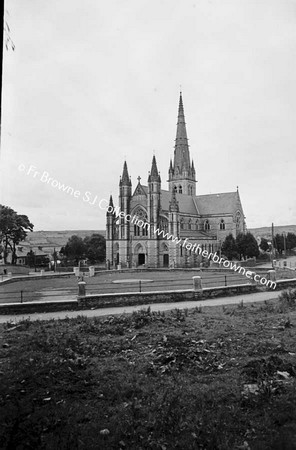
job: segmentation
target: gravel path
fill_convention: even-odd
[[[215,306],[233,304],[237,304],[242,301],[245,303],[260,302],[262,301],[276,299],[281,291],[274,292],[268,291],[269,292],[264,292],[227,297],[223,297],[210,300],[192,301],[165,303],[158,303],[135,306],[112,307],[78,311],[66,311],[17,315],[0,315],[0,324],[9,321],[17,322],[24,319],[37,320],[63,319],[67,317],[74,318],[80,315],[88,317],[96,317],[120,314],[129,313],[150,307],[152,311],[165,311],[177,308],[182,309],[189,308],[194,308],[198,306]]]

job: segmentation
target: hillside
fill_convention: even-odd
[[[24,244],[24,245],[36,248],[41,246],[44,251],[51,250],[56,247],[58,249],[65,245],[70,237],[74,235],[77,235],[82,238],[82,239],[95,233],[98,233],[105,236],[105,230],[65,230],[61,231],[36,231],[29,233]]]
[[[267,239],[271,239],[272,232],[271,230],[271,226],[267,227],[255,228],[251,228],[247,230],[252,233],[255,237],[263,237]],[[283,226],[274,226],[274,235],[278,234],[282,234],[284,232],[288,233],[289,232],[296,234],[296,225],[287,225]]]
[[[55,247],[58,249],[65,245],[70,237],[73,235],[77,235],[82,238],[89,236],[94,233],[99,233],[105,237],[106,231],[104,230],[73,230],[51,231],[45,231],[36,231],[29,233],[25,242],[23,245],[30,247],[41,247],[45,251],[51,251]],[[263,237],[271,240],[271,227],[262,227],[260,228],[253,228],[247,229],[256,237]],[[286,232],[286,233],[291,232],[296,234],[296,225],[289,225],[285,226],[274,226],[274,234]]]

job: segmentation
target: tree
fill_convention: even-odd
[[[261,240],[260,244],[259,246],[261,250],[265,252],[268,251],[270,247],[268,243],[267,239],[266,239],[262,237]]]
[[[104,237],[102,235],[98,234],[93,234],[90,236],[85,237],[84,242],[86,248],[86,252],[85,254],[88,259],[92,264],[96,262],[100,262],[105,260],[106,250],[106,241]]]
[[[31,251],[27,253],[27,263],[29,266],[30,267],[36,266],[36,257],[34,252],[32,251],[34,250],[29,250]]]
[[[282,254],[282,253],[284,249],[284,237],[282,233],[281,235],[277,233],[274,238],[274,246],[278,253]]]
[[[255,237],[249,232],[245,233],[247,234],[240,233],[237,235],[236,242],[240,258],[244,257],[244,259],[255,257],[258,257],[260,253],[257,241]]]
[[[229,234],[225,239],[222,245],[221,250],[222,254],[229,260],[231,260],[238,257],[238,250],[236,242],[232,234]]]
[[[84,259],[86,251],[86,247],[84,241],[79,236],[75,235],[74,235],[69,238],[67,243],[66,246],[61,249],[60,253],[64,254],[68,259],[72,259],[74,260],[76,264],[78,264],[80,259]]]
[[[20,215],[15,211],[11,208],[0,204],[0,240],[3,244],[4,250],[4,262],[7,263],[8,247],[12,250],[12,264],[16,264],[16,245],[25,239],[29,231],[33,231],[34,225],[31,223],[26,215]]]
[[[286,248],[290,250],[296,248],[296,235],[293,233],[289,232],[287,233],[286,242]]]

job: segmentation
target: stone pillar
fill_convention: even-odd
[[[79,282],[78,283],[78,297],[84,297],[86,294],[86,282],[82,281],[81,281]]]
[[[268,270],[266,278],[269,280],[274,281],[276,281],[276,271],[274,270]]]
[[[251,279],[250,277],[251,284],[257,284],[257,282],[254,278],[256,274],[256,272],[251,272]]]
[[[193,278],[192,276],[193,282],[193,287],[194,291],[202,291],[202,278],[199,276],[194,276]]]

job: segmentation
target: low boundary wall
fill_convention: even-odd
[[[78,296],[76,300],[63,301],[37,302],[14,303],[0,304],[0,315],[11,314],[26,314],[59,311],[93,309],[116,306],[127,306],[156,303],[180,302],[190,300],[196,300],[198,305],[199,300],[209,299],[228,296],[233,296],[243,294],[250,294],[267,290],[266,288],[257,284],[243,284],[237,285],[207,288],[196,290],[192,289],[188,290],[160,291],[136,293],[96,294],[82,296]],[[277,291],[289,288],[296,288],[296,277],[295,279],[279,280],[276,287],[275,296]],[[268,290],[273,291],[273,289]]]

